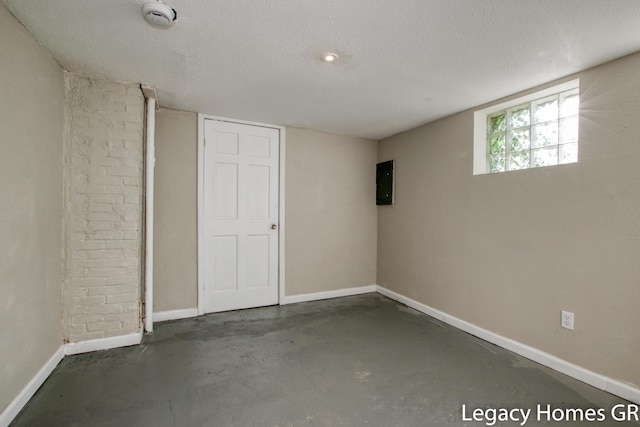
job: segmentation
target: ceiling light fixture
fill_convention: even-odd
[[[337,54],[332,52],[329,52],[322,54],[321,59],[324,62],[328,64],[332,64],[337,62],[339,58]]]
[[[156,1],[147,1],[142,6],[142,14],[146,21],[155,26],[170,27],[177,18],[177,12],[166,4],[158,0]]]

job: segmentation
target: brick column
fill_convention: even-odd
[[[138,85],[119,83],[65,72],[66,103],[65,114],[64,194],[65,200],[63,272],[63,313],[66,341],[73,342],[130,334],[141,330],[140,311],[143,256],[143,150],[144,98]]]

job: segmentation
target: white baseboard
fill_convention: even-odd
[[[194,317],[198,316],[198,308],[190,308],[188,309],[181,309],[165,311],[157,312],[153,312],[153,322],[161,322],[170,320],[174,320]]]
[[[69,343],[65,344],[64,349],[65,355],[71,355],[101,350],[105,350],[115,348],[136,345],[140,344],[142,340],[143,332],[139,332],[126,335],[103,338],[91,340]]]
[[[40,387],[59,363],[63,360],[64,356],[114,348],[123,347],[140,344],[142,340],[142,330],[141,332],[120,336],[91,340],[65,344],[58,349],[32,379],[0,415],[0,427],[7,427]]]
[[[31,398],[46,380],[51,373],[64,357],[65,353],[63,346],[60,346],[44,365],[40,369],[36,374],[0,415],[0,427],[7,427],[23,408]]]
[[[381,294],[464,331],[550,368],[600,389],[640,405],[640,389],[625,383],[588,370],[552,355],[514,340],[507,338],[450,315],[380,286],[377,286],[377,292]]]
[[[296,303],[320,300],[341,297],[357,295],[375,292],[377,291],[377,284],[367,286],[341,289],[332,291],[328,291],[306,294],[286,296],[280,301],[280,305],[284,305]]]

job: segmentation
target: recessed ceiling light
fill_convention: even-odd
[[[338,55],[332,52],[329,52],[322,54],[321,59],[324,62],[330,64],[337,62],[338,58],[339,58]]]

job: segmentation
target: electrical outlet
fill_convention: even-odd
[[[562,311],[561,320],[561,325],[562,327],[570,330],[574,330],[574,313],[566,311]]]

